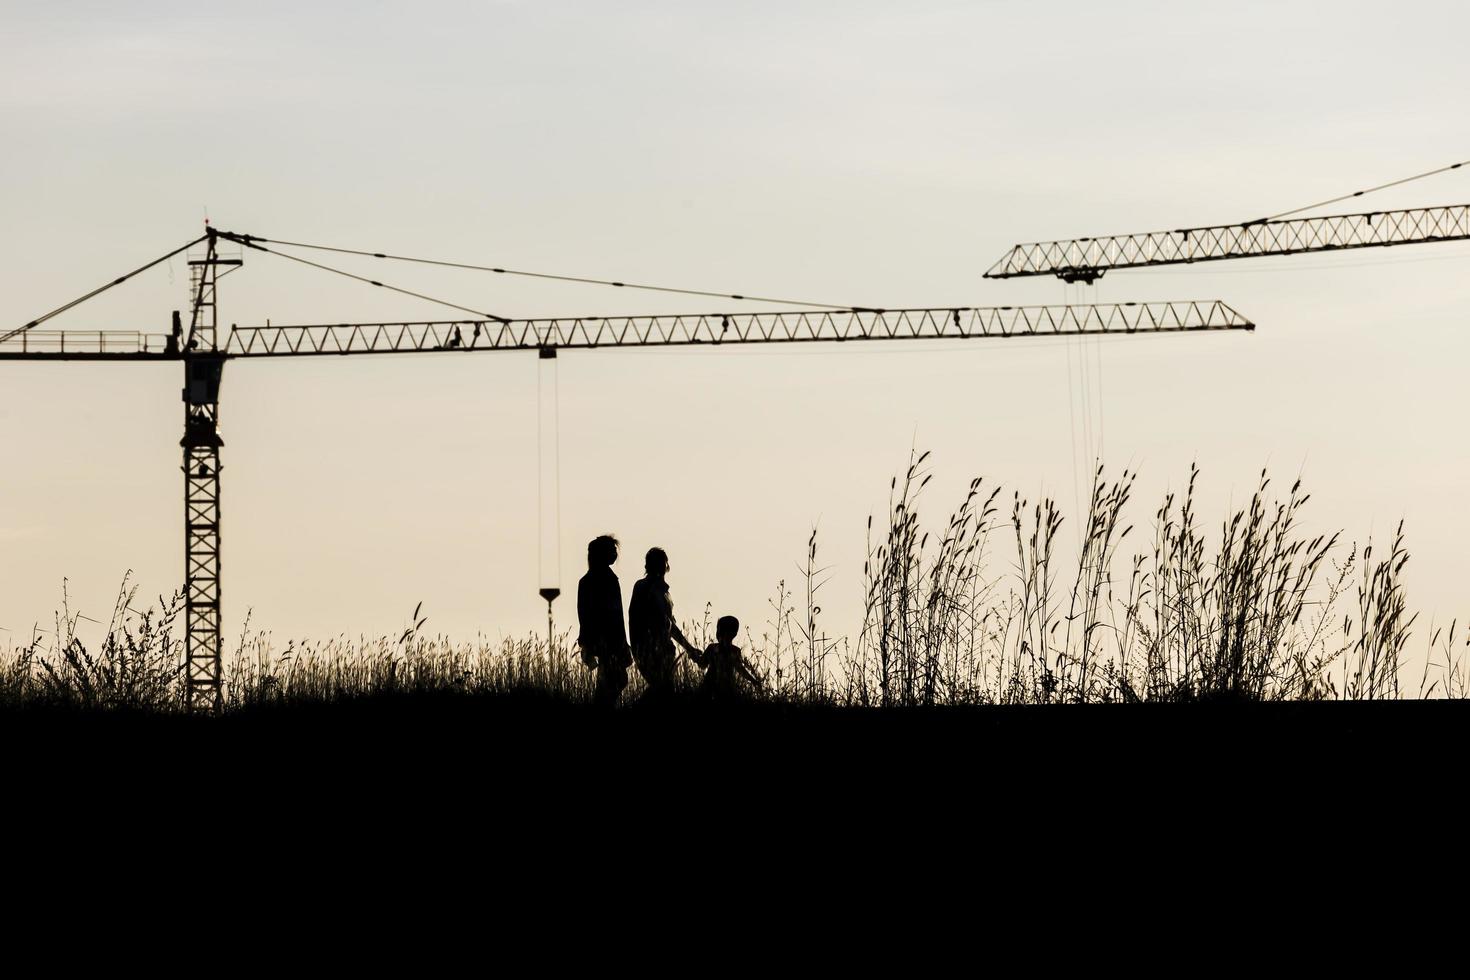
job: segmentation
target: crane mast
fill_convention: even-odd
[[[1446,206],[1249,222],[1152,232],[1018,244],[1012,247],[985,274],[986,278],[1002,279],[1053,274],[1064,281],[1091,283],[1112,269],[1174,265],[1252,257],[1322,252],[1470,239],[1470,205]]]
[[[216,232],[209,230],[203,256],[187,259],[191,275],[192,308],[188,334],[180,345],[177,333],[172,337],[185,368],[183,458],[185,526],[185,664],[186,698],[190,709],[218,709],[222,696],[220,542],[220,475],[219,396],[224,360],[218,349],[217,289],[221,271],[239,267],[242,260],[220,257]]]

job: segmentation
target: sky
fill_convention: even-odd
[[[733,613],[760,632],[779,580],[793,581],[813,526],[831,578],[822,601],[831,633],[857,630],[866,517],[885,511],[889,480],[915,449],[933,451],[923,515],[940,526],[975,475],[1032,499],[1051,494],[1074,520],[1094,448],[1108,470],[1140,473],[1130,519],[1147,531],[1159,499],[1198,463],[1209,526],[1248,498],[1262,469],[1312,491],[1306,528],[1381,539],[1406,520],[1409,602],[1426,626],[1469,614],[1466,414],[1465,243],[1113,273],[1092,287],[981,277],[1011,243],[1248,220],[1470,157],[1461,123],[1470,76],[1462,50],[1470,9],[1455,3],[637,3],[5,3],[0,50],[0,330],[19,324],[215,226],[262,236],[550,272],[889,308],[1221,298],[1260,325],[1246,334],[771,350],[566,352],[559,359],[562,589],[574,589],[588,538],[608,530],[622,538],[625,594],[651,544],[667,548],[679,614]],[[538,577],[537,360],[529,353],[232,362],[222,388],[225,646],[250,622],[280,638],[396,633],[422,600],[430,629],[467,639],[544,629]],[[182,582],[179,366],[0,363],[0,644],[49,625],[66,580],[72,610],[103,619],[125,571],[152,597]],[[221,285],[221,319],[242,324],[439,318],[436,308],[254,254]],[[388,281],[509,316],[752,310],[739,303],[409,267]],[[187,269],[176,260],[54,321],[61,328],[167,330],[169,311],[187,305]],[[1466,169],[1373,196],[1377,209],[1470,201]],[[389,277],[389,270],[341,258],[342,267]]]

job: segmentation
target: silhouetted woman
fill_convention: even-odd
[[[634,585],[629,609],[628,622],[631,636],[633,659],[648,687],[647,699],[653,702],[665,700],[673,691],[675,672],[675,640],[693,655],[700,653],[683,635],[676,622],[665,576],[669,570],[669,560],[663,549],[654,546],[647,553],[645,563],[646,576]]]

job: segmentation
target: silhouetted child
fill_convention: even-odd
[[[691,659],[705,670],[705,674],[700,689],[703,696],[716,701],[728,701],[736,699],[742,692],[738,678],[743,677],[757,688],[762,687],[762,681],[747,664],[740,649],[733,644],[739,630],[739,620],[732,616],[723,616],[717,622],[717,643],[709,645],[701,655],[691,655]]]

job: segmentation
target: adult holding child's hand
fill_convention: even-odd
[[[632,643],[632,657],[648,688],[646,698],[651,703],[663,702],[673,693],[675,674],[675,641],[696,658],[700,652],[687,639],[677,625],[666,576],[670,568],[668,556],[662,548],[654,547],[647,552],[645,563],[646,576],[635,583],[629,607],[628,620]]]

